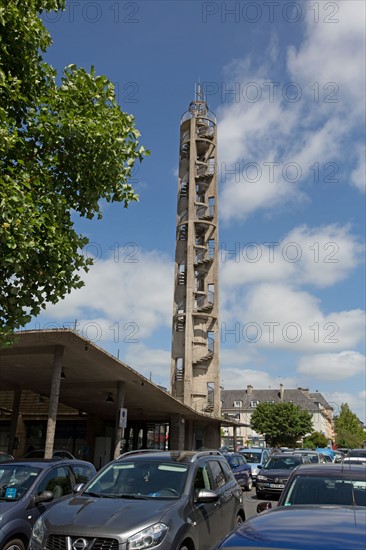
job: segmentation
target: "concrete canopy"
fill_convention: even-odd
[[[53,360],[56,347],[63,346],[63,371],[66,377],[61,380],[59,401],[77,410],[98,416],[105,421],[115,421],[116,407],[117,382],[125,382],[124,407],[128,409],[128,421],[169,422],[172,414],[181,414],[184,419],[219,424],[227,424],[223,419],[200,413],[183,404],[158,386],[98,346],[69,329],[57,330],[23,331],[16,333],[16,341],[11,347],[0,350],[0,389],[4,391],[15,390],[31,390],[39,394],[50,395],[53,370]],[[106,401],[109,394],[113,395],[114,403]]]

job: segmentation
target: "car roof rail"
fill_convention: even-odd
[[[142,449],[127,451],[123,453],[118,457],[117,456],[117,460],[124,458],[127,456],[135,455],[139,454],[150,453],[155,453],[164,452],[164,450],[162,449],[156,449],[148,448],[146,449]]]
[[[206,449],[208,450],[203,450],[195,452],[193,456],[191,461],[193,462],[197,460],[201,457],[213,455],[214,456],[223,456],[223,453],[217,450],[212,450]]]

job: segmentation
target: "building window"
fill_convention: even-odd
[[[242,401],[234,401],[234,408],[241,408],[242,406]]]
[[[256,408],[259,403],[259,400],[254,400],[250,402],[250,407],[252,408]]]

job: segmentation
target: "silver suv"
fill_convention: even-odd
[[[148,549],[157,547],[161,550],[207,550],[217,543],[229,532],[245,520],[242,492],[224,456],[217,451],[157,451],[153,452],[129,453],[109,463],[87,484],[74,496],[59,503],[37,520],[32,533],[29,550],[74,548],[88,550]]]

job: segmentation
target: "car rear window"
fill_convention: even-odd
[[[307,504],[322,505],[355,506],[366,506],[366,483],[365,479],[345,479],[341,477],[318,477],[312,476],[310,477],[296,476],[293,480],[289,488],[285,499],[283,503],[285,506]]]
[[[260,463],[262,454],[261,453],[251,452],[242,452],[248,463]]]

